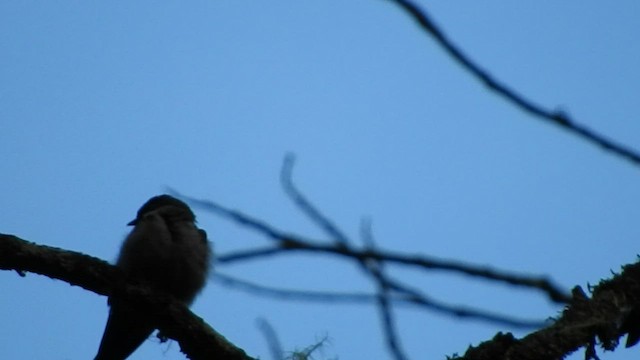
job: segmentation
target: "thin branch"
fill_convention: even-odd
[[[269,256],[282,254],[287,251],[281,247],[282,246],[269,246],[261,248],[247,250],[241,251],[236,251],[232,253],[220,255],[216,255],[216,263],[225,264],[254,259],[264,258]]]
[[[273,360],[284,360],[284,354],[281,343],[279,339],[275,330],[267,320],[263,318],[259,318],[257,321],[257,325],[265,337],[271,353]]]
[[[424,31],[433,37],[436,41],[454,60],[491,90],[526,113],[561,127],[573,134],[614,154],[636,165],[640,165],[640,155],[637,151],[616,142],[595,131],[575,122],[568,114],[558,111],[550,111],[534,103],[499,81],[475,63],[441,31],[430,18],[426,11],[410,0],[389,0],[396,4],[414,19]]]
[[[387,275],[385,279],[387,287],[395,292],[407,297],[410,301],[416,304],[422,305],[436,311],[455,316],[460,317],[478,318],[486,321],[505,324],[512,327],[527,328],[540,328],[546,324],[540,321],[522,320],[518,320],[498,314],[494,314],[484,310],[479,310],[461,306],[455,306],[451,305],[431,299],[419,290],[394,279]]]
[[[278,242],[278,246],[240,252],[218,257],[219,263],[225,263],[280,254],[289,251],[304,251],[321,252],[341,255],[360,260],[369,259],[421,267],[426,269],[443,270],[529,288],[537,289],[546,293],[553,302],[566,303],[570,298],[565,291],[548,279],[508,273],[504,271],[495,270],[485,266],[472,265],[452,260],[443,260],[416,255],[408,255],[389,251],[357,250],[348,245],[349,241],[345,234],[334,225],[328,219],[312,206],[303,204],[310,204],[302,194],[296,189],[291,180],[290,158],[285,158],[283,169],[286,187],[293,191],[292,196],[303,200],[300,206],[307,215],[330,234],[339,237],[333,244],[322,244],[317,241],[283,232],[265,222],[236,210],[233,210],[208,200],[203,200],[185,196],[170,188],[171,193],[186,200],[190,204],[218,214],[242,225],[261,233],[269,238]]]
[[[284,159],[281,171],[281,183],[285,192],[298,208],[312,220],[312,221],[320,226],[330,238],[334,239],[339,244],[346,245],[348,242],[348,236],[342,231],[330,220],[317,209],[296,187],[292,179],[293,173],[293,169],[295,162],[295,156],[292,154],[287,154]]]
[[[389,299],[390,298],[391,290],[384,271],[384,262],[377,260],[366,259],[361,261],[363,271],[375,280],[377,287],[377,292],[376,296],[383,329],[387,345],[391,353],[396,360],[406,360],[408,359],[401,345],[399,336],[398,336],[392,304]],[[367,248],[373,251],[375,250],[375,244],[370,221],[361,221],[361,237]]]
[[[272,226],[265,222],[236,210],[231,209],[209,200],[198,199],[184,195],[172,188],[168,188],[168,192],[176,197],[184,199],[185,201],[195,207],[199,207],[211,212],[227,218],[241,225],[256,231],[265,235],[273,240],[286,242],[290,236]]]
[[[268,297],[290,301],[303,301],[327,303],[358,304],[371,304],[377,301],[376,294],[355,292],[347,293],[339,292],[285,289],[267,286],[236,278],[217,271],[213,279],[222,285],[259,296]],[[400,295],[397,291],[389,296],[389,300],[399,305],[410,305],[429,310],[443,313],[447,315],[463,318],[475,319],[515,328],[530,329],[539,328],[546,323],[540,321],[516,319],[508,316],[492,313],[488,311],[461,306],[451,305],[428,298],[427,296],[416,291],[408,291],[404,289]],[[402,288],[395,283],[394,288]]]
[[[283,300],[300,301],[309,301],[327,303],[370,303],[375,300],[375,296],[367,293],[354,292],[348,293],[324,291],[282,289],[258,284],[217,272],[214,277],[214,280],[225,286],[237,289],[260,296],[265,296]]]
[[[395,323],[395,319],[393,315],[393,310],[389,298],[389,290],[384,279],[384,274],[378,269],[370,271],[373,277],[377,279],[378,285],[378,307],[383,325],[383,328],[387,345],[396,360],[404,360],[408,359],[401,346]]]
[[[481,310],[464,306],[457,306],[434,300],[419,292],[408,288],[400,286],[392,280],[388,280],[389,284],[393,285],[393,289],[397,292],[404,293],[406,297],[403,299],[416,305],[420,305],[433,311],[440,312],[444,314],[461,318],[475,319],[487,322],[504,325],[514,328],[527,329],[538,329],[546,325],[545,321],[517,319],[507,316],[490,312],[486,310]]]
[[[300,350],[295,350],[289,353],[289,355],[283,360],[313,360],[312,354],[317,351],[322,349],[329,340],[328,336],[325,335],[320,341],[316,340],[316,343],[306,347]]]
[[[315,252],[339,255],[360,260],[372,259],[373,260],[382,261],[433,270],[443,270],[505,283],[513,285],[536,289],[546,293],[549,298],[555,302],[566,303],[570,298],[568,294],[548,279],[541,277],[535,277],[510,273],[505,271],[492,269],[486,266],[472,265],[452,260],[444,260],[422,255],[409,255],[390,251],[366,250],[361,250],[343,246],[336,246],[332,244],[322,244],[296,239],[289,236],[282,239],[282,246],[242,251],[217,257],[219,263],[231,263],[236,261],[261,258],[267,255],[276,255],[294,251]]]

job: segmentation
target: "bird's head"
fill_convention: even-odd
[[[126,225],[132,226],[135,225],[148,214],[156,211],[163,215],[163,214],[175,216],[177,215],[185,220],[195,222],[195,216],[188,205],[184,202],[170,195],[163,194],[151,198],[138,210],[136,218]]]

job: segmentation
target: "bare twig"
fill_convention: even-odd
[[[559,303],[567,303],[570,298],[566,292],[546,278],[516,274],[501,270],[496,270],[485,266],[473,265],[452,260],[444,260],[422,255],[404,254],[390,251],[368,250],[361,250],[343,246],[337,247],[332,244],[320,244],[316,242],[295,239],[290,236],[282,238],[284,242],[281,246],[266,247],[260,249],[241,251],[217,257],[219,263],[231,263],[236,261],[260,258],[270,255],[277,255],[294,251],[315,252],[339,255],[360,260],[369,259],[434,270],[443,270],[505,283],[512,285],[537,289],[547,294],[550,299]]]
[[[505,283],[513,285],[537,289],[544,292],[553,302],[566,303],[570,298],[566,292],[546,278],[521,275],[500,271],[484,266],[472,265],[458,261],[438,259],[421,255],[408,255],[390,251],[364,250],[355,249],[348,245],[349,241],[344,233],[338,229],[325,217],[315,209],[311,212],[305,212],[328,232],[334,235],[338,234],[343,240],[338,240],[333,244],[324,244],[318,241],[284,232],[265,222],[236,210],[230,209],[214,202],[185,196],[170,188],[171,193],[184,199],[194,206],[202,208],[228,218],[239,224],[259,232],[278,243],[274,246],[238,252],[217,257],[218,263],[228,263],[281,254],[293,251],[317,252],[340,255],[361,260],[369,259],[379,261],[389,262],[435,270],[443,270]],[[285,183],[292,183],[290,179]]]
[[[402,348],[396,327],[395,319],[393,312],[392,304],[389,299],[391,292],[384,270],[384,262],[377,260],[366,259],[361,261],[363,271],[375,280],[377,287],[377,293],[376,297],[386,342],[390,352],[396,360],[408,360],[407,356]],[[361,237],[367,248],[371,250],[375,250],[375,246],[371,222],[363,220],[361,223]]]
[[[310,301],[326,303],[370,303],[375,300],[375,296],[371,294],[360,292],[352,292],[348,293],[325,291],[301,290],[284,289],[267,286],[240,279],[218,272],[213,279],[225,286],[230,287],[258,295],[286,300],[301,301]]]
[[[325,335],[322,339],[318,340],[313,344],[308,346],[303,349],[299,350],[295,350],[289,353],[283,360],[313,360],[312,354],[317,351],[322,349],[329,341],[329,337]]]
[[[281,343],[279,339],[275,330],[267,320],[263,318],[259,318],[257,321],[257,326],[262,332],[265,337],[271,353],[273,360],[284,360],[284,354]]]
[[[275,298],[282,300],[319,302],[324,303],[361,304],[371,304],[377,301],[376,294],[356,292],[345,293],[339,292],[303,290],[285,289],[267,286],[236,278],[222,273],[218,271],[213,279],[223,285],[260,296]],[[457,317],[463,318],[476,319],[516,328],[528,329],[539,328],[545,325],[543,321],[516,319],[508,316],[492,313],[488,311],[461,306],[452,305],[434,300],[416,291],[411,291],[406,287],[401,291],[396,291],[390,295],[389,300],[401,306],[411,305]],[[395,284],[396,289],[402,287]]]
[[[442,48],[459,64],[490,89],[523,111],[538,118],[559,126],[573,134],[614,154],[636,165],[640,165],[640,155],[637,151],[618,143],[583,125],[577,123],[567,114],[560,111],[551,111],[537,105],[517,92],[500,82],[474,62],[461,49],[457,47],[431,19],[425,10],[410,0],[389,0],[396,4],[414,19],[424,31],[431,35]]]
[[[285,192],[298,208],[305,214],[315,223],[320,226],[330,238],[334,239],[337,244],[347,245],[348,241],[348,236],[342,231],[330,220],[317,209],[297,188],[292,180],[293,174],[293,169],[295,162],[295,156],[292,154],[286,154],[281,171],[281,183]]]
[[[396,360],[407,360],[401,347],[393,314],[393,302],[399,299],[432,309],[460,316],[473,316],[484,319],[506,320],[485,312],[474,312],[469,309],[443,305],[429,299],[420,292],[389,278],[384,269],[386,263],[393,263],[416,266],[428,269],[440,269],[542,290],[552,299],[559,302],[567,301],[568,297],[564,292],[545,279],[530,277],[499,272],[485,267],[473,266],[458,262],[430,259],[422,256],[399,254],[375,249],[370,221],[363,221],[361,225],[361,235],[365,245],[364,249],[354,248],[345,232],[338,228],[328,217],[323,214],[297,189],[292,180],[293,157],[289,155],[285,159],[281,174],[282,185],[289,197],[309,219],[326,233],[333,242],[328,244],[285,233],[260,220],[209,201],[186,198],[191,204],[208,209],[263,234],[276,242],[273,246],[245,251],[219,257],[217,262],[222,263],[259,258],[294,251],[319,252],[347,257],[359,263],[362,269],[376,284],[377,292],[373,297],[378,306],[386,342],[390,352]],[[239,285],[244,288],[275,296],[283,296],[310,299],[321,299],[363,301],[367,298],[363,295],[309,292],[293,292],[259,286],[226,279],[227,283]]]
[[[277,229],[265,222],[236,210],[230,209],[210,200],[204,200],[198,199],[184,195],[172,188],[167,188],[169,193],[175,196],[183,199],[195,207],[199,207],[211,212],[216,213],[233,221],[241,225],[259,232],[273,240],[286,242],[291,237],[282,231]]]
[[[546,325],[543,321],[517,319],[499,314],[492,313],[486,310],[480,310],[464,306],[457,306],[432,299],[416,289],[411,288],[387,276],[387,285],[397,293],[399,293],[409,301],[417,305],[421,305],[431,310],[440,312],[449,315],[464,318],[477,319],[498,324],[503,324],[513,328],[532,329],[540,328]]]
[[[258,259],[263,258],[274,255],[278,255],[282,254],[288,250],[280,246],[276,245],[274,246],[269,246],[240,251],[236,251],[232,253],[224,254],[216,256],[216,262],[220,264],[227,264],[254,259]]]
[[[389,349],[396,360],[406,360],[407,358],[401,346],[395,323],[395,319],[393,315],[393,310],[389,298],[389,289],[386,284],[385,278],[380,268],[373,268],[372,266],[370,272],[377,281],[378,285],[378,293],[377,297],[378,301],[378,307],[380,314],[387,344]]]

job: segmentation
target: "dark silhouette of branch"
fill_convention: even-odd
[[[253,249],[220,256],[216,259],[220,263],[229,263],[298,251],[323,253],[337,255],[359,260],[368,259],[418,267],[433,270],[443,270],[505,283],[512,285],[537,289],[545,293],[553,302],[565,303],[570,299],[566,292],[547,278],[521,275],[500,271],[484,266],[472,265],[458,261],[438,259],[421,255],[409,255],[386,250],[382,251],[367,249],[360,250],[348,245],[348,242],[340,242],[336,241],[332,244],[326,244],[313,240],[281,231],[263,221],[238,211],[229,209],[212,201],[192,198],[171,190],[173,194],[184,199],[193,206],[202,208],[209,211],[230,219],[262,234],[275,241],[276,245],[257,249]]]
[[[377,287],[377,292],[376,296],[377,302],[387,346],[393,356],[397,360],[406,360],[408,359],[402,347],[397,331],[396,324],[390,297],[392,290],[384,270],[384,262],[377,260],[366,259],[361,261],[363,271],[369,275],[375,280]],[[370,221],[361,221],[361,237],[366,247],[371,250],[375,250],[375,245]]]
[[[229,254],[218,256],[218,263],[229,263],[261,258],[273,255],[279,255],[297,251],[332,254],[360,260],[369,259],[433,270],[442,270],[505,283],[511,285],[537,289],[545,293],[553,302],[566,303],[571,298],[558,286],[549,279],[516,274],[501,270],[496,270],[485,266],[473,265],[453,260],[444,260],[423,255],[403,254],[387,250],[383,251],[367,249],[356,249],[350,246],[336,246],[332,244],[322,244],[302,238],[298,239],[291,235],[282,234],[281,238],[275,237],[282,242],[278,245],[236,252]]]
[[[634,313],[640,309],[640,262],[623,266],[623,271],[610,279],[601,281],[599,285],[593,288],[591,296],[589,298],[579,286],[574,288],[572,301],[553,324],[545,328],[518,339],[509,334],[498,333],[493,339],[485,342],[476,347],[470,347],[463,357],[455,358],[469,360],[492,359],[553,360],[560,359],[584,346],[586,350],[586,359],[595,358],[595,344],[597,339],[604,350],[614,351],[621,337],[628,333],[631,338],[640,331],[640,322],[634,320]]]
[[[283,232],[264,222],[238,211],[232,210],[210,201],[199,200],[183,196],[172,190],[175,195],[183,198],[191,204],[217,213],[263,234],[276,242],[275,246],[247,251],[219,257],[217,262],[224,263],[262,257],[293,251],[321,252],[344,256],[357,262],[365,273],[374,280],[377,290],[375,297],[381,317],[383,330],[388,347],[395,359],[400,360],[408,359],[401,348],[392,311],[392,307],[395,293],[400,293],[416,304],[459,316],[476,316],[485,320],[493,316],[482,312],[475,313],[465,309],[446,306],[429,300],[419,292],[390,279],[383,269],[386,263],[394,263],[418,266],[429,269],[441,269],[506,282],[513,285],[527,286],[543,290],[552,299],[559,302],[565,301],[569,298],[548,280],[508,274],[485,268],[476,267],[464,264],[380,251],[373,246],[373,237],[370,227],[370,222],[363,222],[361,234],[366,245],[364,249],[354,248],[346,233],[340,229],[326,216],[319,211],[302,193],[292,181],[293,157],[289,154],[285,159],[281,175],[281,181],[286,193],[296,206],[333,241],[329,245]],[[297,292],[294,296],[309,298],[325,297],[333,300],[344,295]],[[258,290],[263,293],[291,296],[293,294],[262,287]],[[246,289],[250,287],[245,283],[241,285]],[[251,286],[251,290],[256,290],[257,286]]]
[[[378,290],[377,301],[387,345],[391,353],[396,360],[406,360],[407,358],[401,345],[397,331],[393,311],[389,297],[389,289],[386,285],[384,278],[385,275],[378,269],[371,271],[372,276],[377,280],[378,286]]]
[[[640,153],[576,122],[567,114],[560,111],[552,111],[541,107],[499,81],[478,65],[448,38],[444,33],[430,18],[426,11],[410,0],[389,0],[396,4],[416,21],[422,29],[430,35],[446,52],[454,60],[490,89],[523,111],[533,116],[559,126],[573,134],[614,154],[638,166],[640,165]]]
[[[569,298],[565,293],[546,279],[511,274],[500,272],[484,267],[473,266],[457,262],[431,259],[422,256],[398,254],[387,251],[380,251],[375,248],[369,222],[363,223],[361,230],[362,239],[366,244],[364,249],[354,248],[346,233],[340,229],[311,203],[293,183],[292,178],[294,160],[292,155],[288,155],[285,159],[281,173],[281,182],[286,193],[296,206],[333,241],[327,244],[283,232],[265,222],[238,211],[232,210],[213,202],[186,197],[173,190],[174,195],[181,197],[193,205],[214,212],[262,234],[277,242],[274,246],[235,253],[218,257],[218,262],[223,263],[258,258],[295,251],[318,252],[343,256],[356,261],[364,272],[376,283],[377,293],[374,297],[378,306],[383,330],[388,349],[396,360],[407,360],[401,347],[393,315],[393,301],[399,293],[408,301],[427,308],[459,316],[475,317],[480,319],[516,321],[484,312],[442,304],[430,300],[418,291],[391,279],[383,270],[386,263],[393,263],[416,266],[428,269],[440,269],[507,283],[513,285],[525,286],[542,290],[555,302],[566,302]],[[292,293],[242,283],[243,288],[272,295],[305,298],[346,299],[345,295],[300,292]],[[349,300],[354,300],[353,294],[349,294]],[[358,296],[359,301],[364,297]]]
[[[596,358],[596,337],[605,349],[611,350],[615,348],[621,335],[629,334],[628,345],[633,345],[640,336],[640,264],[625,266],[623,273],[595,287],[591,300],[577,286],[570,297],[547,279],[513,274],[484,267],[414,255],[409,255],[380,250],[374,247],[370,226],[362,226],[362,237],[365,243],[365,247],[356,247],[341,230],[334,228],[331,221],[317,210],[304,211],[327,235],[343,237],[342,241],[332,241],[328,244],[283,232],[268,224],[238,211],[233,211],[212,202],[186,198],[190,203],[215,212],[262,234],[276,242],[273,246],[221,256],[219,260],[224,263],[263,257],[295,251],[316,252],[342,256],[357,263],[374,281],[377,288],[376,298],[388,347],[395,359],[407,359],[400,347],[392,311],[394,302],[405,301],[455,313],[456,309],[449,305],[443,305],[433,301],[419,291],[394,279],[385,270],[387,265],[393,264],[448,271],[542,290],[555,301],[568,303],[561,317],[548,326],[519,340],[510,334],[498,333],[492,340],[471,348],[465,353],[464,359],[559,359],[583,346],[587,349],[587,358]],[[271,295],[305,298],[319,298],[327,294],[295,292],[241,284],[244,288]],[[348,298],[343,294],[330,294],[331,298],[336,301]],[[357,298],[350,294],[349,301],[366,301],[365,297],[360,294]],[[291,194],[302,194],[290,180],[286,184],[294,190]],[[458,316],[467,316],[466,309],[458,309]],[[300,207],[306,207],[309,201],[295,202]]]
[[[377,285],[377,293],[376,297],[386,341],[388,349],[396,360],[406,360],[407,358],[402,349],[395,325],[395,321],[392,311],[392,305],[389,300],[389,289],[386,284],[385,277],[383,270],[384,265],[382,261],[371,259],[358,259],[363,271],[374,279]],[[345,232],[340,229],[326,216],[314,206],[310,202],[295,185],[292,179],[293,174],[294,158],[293,154],[288,154],[285,158],[281,173],[281,183],[285,191],[289,197],[310,220],[322,229],[330,239],[334,239],[337,247],[343,248],[348,247],[349,239]],[[364,233],[363,239],[372,250],[373,248],[373,238],[370,232]]]
[[[257,321],[257,325],[263,334],[266,340],[272,356],[273,360],[284,360],[284,354],[281,343],[278,337],[276,332],[269,322],[263,318],[259,318]]]
[[[348,242],[348,236],[342,231],[331,221],[324,215],[298,190],[293,181],[293,169],[295,162],[295,156],[292,154],[287,154],[284,159],[280,178],[282,186],[285,192],[298,208],[323,230],[332,239],[334,239],[337,244],[346,245]]]
[[[35,244],[11,235],[0,234],[0,269],[16,271],[23,276],[28,271],[60,280],[107,297],[117,291],[117,296],[127,301],[138,310],[152,315],[162,335],[175,340],[180,344],[181,350],[189,359],[253,360],[244,351],[234,346],[181,303],[137,283],[126,279],[118,268],[102,260],[76,252]]]
[[[557,359],[585,345],[592,349],[596,336],[606,350],[614,350],[620,337],[627,333],[636,334],[640,331],[640,323],[635,319],[640,307],[640,263],[623,266],[623,272],[593,288],[591,299],[579,288],[575,288],[572,301],[553,325],[518,340],[510,334],[499,333],[491,340],[469,349],[463,359]],[[82,254],[30,243],[10,235],[0,235],[0,269],[16,271],[21,274],[32,272],[55,278],[103,295],[113,292],[114,284],[123,281],[116,268],[101,260]],[[133,305],[143,308],[157,316],[162,332],[180,343],[182,350],[193,359],[208,359],[215,354],[215,358],[226,359],[250,359],[240,350],[227,343],[218,333],[210,334],[207,325],[180,304],[152,293],[136,284],[125,284],[120,291],[128,296]],[[196,352],[195,348],[205,348],[211,351],[208,355]],[[398,288],[386,278],[390,288]]]
[[[407,301],[416,305],[420,305],[432,310],[440,312],[444,314],[462,318],[475,319],[501,324],[514,328],[540,328],[544,326],[544,322],[532,320],[522,320],[499,314],[495,314],[485,310],[481,310],[463,306],[455,306],[439,301],[433,300],[421,292],[406,285],[401,284],[399,281],[393,279],[387,275],[386,280],[386,285],[394,291],[394,294],[401,294],[399,296]]]
[[[220,264],[230,264],[236,262],[241,262],[247,260],[263,258],[274,255],[280,255],[288,251],[280,246],[276,245],[274,246],[269,246],[240,251],[236,251],[232,253],[227,254],[217,255],[216,262]]]
[[[357,292],[344,293],[340,292],[284,289],[257,284],[221,273],[217,271],[213,279],[224,286],[243,291],[256,295],[291,301],[304,301],[325,303],[360,304],[371,304],[377,301],[376,294]],[[410,305],[433,310],[456,317],[476,319],[514,328],[534,329],[544,326],[544,322],[532,320],[522,320],[498,314],[493,314],[487,311],[460,306],[455,306],[433,300],[416,291],[411,291],[406,287],[401,291],[397,291],[389,296],[390,301],[398,305]],[[402,288],[396,284],[396,289]]]
[[[212,201],[197,199],[183,195],[172,189],[168,190],[175,195],[182,198],[193,205],[230,219],[242,225],[261,233],[276,242],[275,246],[245,251],[218,257],[219,263],[225,263],[280,254],[293,251],[317,252],[345,256],[359,261],[372,260],[419,267],[432,270],[443,270],[505,283],[512,285],[537,289],[544,292],[553,302],[566,303],[570,298],[561,288],[546,278],[521,275],[495,270],[485,266],[472,265],[458,261],[438,259],[421,255],[410,255],[386,251],[380,251],[373,249],[357,249],[351,246],[347,235],[310,203],[292,181],[293,163],[293,155],[286,155],[281,173],[281,183],[292,200],[300,209],[304,213],[330,237],[335,237],[332,245],[300,236],[283,232],[265,222],[236,210],[232,210]]]
[[[390,290],[385,280],[385,276],[382,272],[380,268],[373,268],[374,264],[371,268],[370,273],[377,283],[378,287],[377,301],[385,337],[387,345],[391,353],[396,360],[406,360],[407,358],[401,345],[397,331],[391,303],[389,299]]]
[[[297,301],[305,301],[327,303],[351,303],[360,304],[373,302],[375,298],[374,294],[356,292],[350,293],[323,291],[283,289],[263,285],[236,278],[222,273],[218,271],[213,279],[224,286],[243,291],[260,296],[270,297],[282,300]],[[399,298],[398,301],[403,301]]]

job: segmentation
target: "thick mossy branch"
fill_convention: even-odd
[[[182,351],[189,359],[254,360],[242,350],[229,342],[181,303],[169,297],[157,293],[133,281],[127,280],[117,268],[102,260],[76,252],[35,244],[11,235],[0,234],[0,269],[17,271],[21,276],[26,272],[31,272],[61,280],[99,294],[108,296],[116,292],[118,297],[125,299],[134,307],[153,315],[161,334],[178,342]]]
[[[476,347],[470,347],[461,359],[476,360],[493,359],[552,360],[561,359],[582,347],[586,348],[586,359],[595,359],[595,345],[598,340],[603,349],[613,351],[617,346],[620,338],[629,332],[631,339],[640,332],[640,322],[634,321],[634,314],[640,312],[640,263],[623,266],[623,271],[610,279],[601,281],[592,291],[590,299],[579,286],[573,289],[573,300],[564,310],[561,315],[552,325],[530,334],[519,340],[508,334],[499,333],[491,340],[485,342]]]

